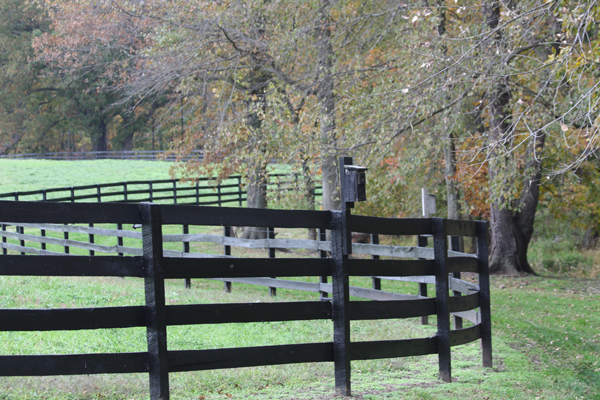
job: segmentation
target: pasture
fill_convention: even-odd
[[[486,370],[480,366],[480,351],[477,343],[453,349],[453,383],[447,384],[437,381],[437,356],[353,362],[353,393],[356,398],[370,399],[497,398],[563,399],[568,398],[600,398],[600,281],[559,276],[513,278],[492,277],[492,301],[494,368]],[[172,374],[172,399],[328,399],[333,397],[333,369],[327,364],[301,364]],[[143,286],[140,281],[128,278],[62,278],[0,277],[0,308],[98,307],[143,304]],[[139,179],[168,179],[166,163],[133,161],[45,162],[43,173],[62,181],[46,185],[46,179],[29,184],[27,176],[35,176],[40,165],[34,160],[18,161],[2,160],[0,192],[31,190],[54,187]],[[170,349],[239,347],[288,343],[305,343],[331,340],[328,321],[297,321],[282,323],[235,324],[194,327],[170,327],[168,332]],[[132,375],[109,376],[0,378],[0,399],[147,399],[147,375]],[[145,329],[132,328],[115,330],[64,332],[0,332],[0,354],[53,354],[99,352],[144,351]],[[166,282],[167,304],[250,302],[298,300],[315,300],[315,294],[278,289],[276,299],[269,296],[266,288],[234,283],[233,293],[224,293],[222,282],[193,280],[191,289],[185,289],[180,279]],[[408,320],[368,321],[352,322],[352,339],[384,340],[394,338],[431,336],[435,334],[435,318],[431,318],[429,326],[421,326],[417,318]],[[415,284],[385,281],[382,289],[405,293],[416,293]],[[115,172],[140,173],[151,170],[158,175],[106,178],[107,170],[99,163],[108,163]],[[92,163],[86,173],[69,178],[71,170],[84,170],[83,163]]]

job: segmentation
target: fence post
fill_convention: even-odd
[[[124,203],[128,203],[128,199],[127,186],[127,182],[123,182],[123,189]]]
[[[268,239],[275,239],[275,231],[273,227],[268,227]],[[268,254],[269,258],[275,258],[275,248],[269,246],[268,250]],[[269,295],[272,296],[276,296],[276,287],[269,287]],[[270,277],[274,279],[277,277]]]
[[[149,201],[152,202],[153,200],[153,182],[151,181],[148,182],[149,186]]]
[[[320,228],[319,229],[319,241],[323,241],[322,242],[326,241],[326,229]],[[327,301],[331,300],[328,297],[328,292],[324,291],[320,291],[320,300],[323,301]],[[320,258],[323,259],[329,258],[328,257],[327,251],[321,250],[320,251]],[[327,284],[328,280],[328,275],[324,275],[320,277],[320,283],[322,283]]]
[[[230,293],[231,293],[232,287],[232,283],[227,281],[224,281],[224,288],[225,292]],[[231,237],[231,227],[229,226],[224,226],[224,237]],[[227,245],[224,245],[224,255],[227,256],[231,256],[231,246]]]
[[[350,324],[348,316],[349,294],[349,278],[347,270],[348,250],[348,241],[346,225],[346,220],[350,213],[349,208],[342,211],[331,211],[332,220],[331,235],[332,265],[332,273],[333,299],[332,308],[333,314],[334,336],[333,340],[336,395],[351,396],[351,369],[349,349],[350,339]]]
[[[446,234],[446,220],[439,218],[432,218],[433,231],[434,251],[434,259],[436,283],[436,295],[438,352],[439,362],[439,378],[446,382],[451,382],[451,353],[449,336],[450,332],[449,304],[449,288],[448,275],[446,266],[447,262],[447,258],[448,240]]]
[[[184,240],[183,243],[183,249],[184,253],[189,253],[190,251],[190,247],[189,242],[188,242]],[[186,278],[185,281],[185,288],[190,289],[191,287],[191,278]],[[189,225],[183,225],[183,234],[185,235],[189,234]]]
[[[162,266],[163,254],[161,210],[159,205],[150,203],[141,203],[138,207],[142,221],[143,260],[145,275],[144,279],[147,320],[148,359],[150,387],[150,399],[155,400],[169,400],[168,356],[167,347],[166,311],[163,267]]]
[[[492,339],[491,316],[490,288],[489,275],[488,246],[488,226],[487,222],[481,221],[477,221],[477,250],[479,277],[479,287],[481,322],[481,343],[483,367],[493,367],[492,354]]]
[[[99,185],[98,183],[96,188],[97,190],[97,202],[100,203],[102,202],[101,189],[100,183]]]
[[[452,251],[462,251],[460,244],[461,241],[459,236],[451,236],[450,241],[450,247]],[[457,316],[453,316],[454,329],[463,329],[463,318]],[[456,279],[461,279],[461,272],[454,272],[451,276]],[[463,294],[459,291],[453,291],[453,295],[458,297]]]
[[[197,179],[196,182],[195,188],[196,202],[196,206],[199,206],[200,202],[199,204],[199,179]]]
[[[16,233],[19,234],[23,235],[24,233],[24,227],[20,226],[16,226]],[[19,194],[18,192],[14,192],[14,201],[19,201]],[[22,238],[20,241],[20,245],[21,247],[25,247],[25,242]],[[20,255],[25,255],[25,252],[21,251]]]
[[[372,289],[377,290],[381,290],[381,279],[377,277],[372,277]],[[370,237],[371,240],[371,244],[376,245],[380,244],[379,243],[379,235],[377,234],[371,234]],[[380,259],[380,255],[372,255],[371,259],[376,260]]]
[[[174,178],[173,183],[173,204],[177,204],[177,189],[176,184],[177,182]]]
[[[241,176],[239,176],[237,177],[238,183],[238,192],[239,206],[242,207],[242,189]]]
[[[428,295],[428,290],[427,283],[418,283],[419,288],[418,291],[418,295],[423,297],[427,297]],[[428,239],[426,236],[422,235],[418,235],[417,238],[417,246],[420,247],[427,247],[428,243]],[[428,316],[426,315],[420,317],[421,325],[428,325]]]
[[[125,255],[121,252],[119,252],[119,247],[121,247],[122,248],[124,243],[123,241],[123,237],[118,231],[117,236],[117,242],[118,250],[117,248],[118,254],[118,256],[122,256]],[[123,226],[121,223],[118,223],[117,226],[117,230],[120,231],[122,230]]]
[[[6,232],[7,228],[6,224],[2,224],[2,231],[5,232]],[[2,243],[7,243],[7,237],[3,235],[2,238]],[[3,255],[7,255],[7,248],[3,246]]]

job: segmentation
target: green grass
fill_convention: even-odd
[[[452,348],[453,383],[446,384],[437,380],[437,358],[432,356],[352,362],[352,389],[357,399],[600,399],[600,280],[568,277],[575,267],[554,270],[558,276],[523,277],[519,278],[492,277],[493,354],[494,369],[482,368],[478,343]],[[334,399],[333,364],[319,363],[180,373],[170,374],[172,399]],[[0,308],[100,307],[144,304],[143,281],[132,278],[62,278],[0,277]],[[23,161],[1,160],[0,192],[20,191],[114,181],[160,179],[168,178],[168,163],[133,161]],[[186,327],[169,327],[169,349],[193,349],[329,341],[333,334],[331,321],[298,322],[210,325]],[[148,399],[148,378],[145,374],[0,378],[0,400],[51,399],[63,400],[88,399]],[[92,330],[68,332],[0,332],[0,354],[55,354],[144,351],[146,346],[144,329]],[[269,298],[267,288],[234,284],[232,294],[223,293],[221,281],[193,280],[191,290],[184,289],[182,281],[166,281],[167,304],[291,301],[316,299],[316,294],[279,289],[277,298]],[[417,319],[352,322],[352,340],[381,340],[431,336],[435,334],[434,318],[430,318],[430,326],[421,326]],[[383,289],[404,293],[416,293],[416,285],[383,281]],[[221,252],[219,246],[192,245],[192,251]],[[249,250],[245,255],[262,256],[265,250]],[[356,278],[351,283],[367,286],[369,280]],[[571,247],[562,252],[573,252]]]

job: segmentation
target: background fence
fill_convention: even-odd
[[[11,248],[3,241],[4,254],[0,259],[0,275],[69,276],[127,276],[143,278],[146,295],[146,306],[81,309],[0,310],[3,331],[92,329],[143,326],[147,329],[148,351],[139,353],[14,356],[0,356],[0,375],[47,375],[149,372],[151,397],[165,399],[169,396],[168,372],[307,362],[334,362],[338,394],[350,395],[350,360],[357,360],[438,354],[440,378],[451,381],[450,347],[481,339],[484,367],[492,364],[486,224],[479,222],[420,219],[408,220],[353,216],[347,212],[270,210],[200,207],[148,204],[75,204],[0,202],[0,221],[10,221],[11,226],[36,227],[66,226],[81,235],[100,235],[101,231],[89,231],[90,225],[141,226],[141,231],[129,231],[138,245],[132,257],[47,254],[36,246],[29,247],[39,256],[15,254],[28,246]],[[333,320],[334,342],[205,350],[167,351],[166,327],[172,325],[307,320]],[[252,282],[272,287],[302,288],[320,293],[317,301],[280,303],[165,305],[164,279],[214,279]],[[351,320],[427,317],[436,314],[438,328],[435,337],[385,341],[351,342],[349,328]],[[265,247],[271,258],[241,258],[228,255],[181,253],[177,256],[164,247],[175,242],[180,244],[208,240],[223,246],[242,244]],[[435,283],[435,297],[400,294],[349,286],[349,275]],[[194,227],[269,226],[269,238],[255,242],[209,234],[162,234],[175,226]],[[368,244],[350,246],[350,230],[377,235],[432,235],[434,248],[416,248]],[[477,237],[477,255],[448,252],[448,235]],[[274,239],[275,229],[311,228],[319,230],[321,240]],[[314,258],[300,258],[286,252],[286,258],[275,258],[275,248],[286,247],[316,249]],[[451,312],[470,321],[471,327],[452,330],[449,325]],[[448,276],[461,272],[479,273],[479,286]],[[374,256],[367,259],[350,259],[349,254],[363,250]],[[304,282],[273,278],[312,277],[318,282]],[[16,232],[8,241],[37,240]],[[350,296],[373,298],[378,302],[350,301]],[[73,247],[75,242],[63,241],[52,245]],[[130,251],[116,246],[112,251]],[[449,296],[450,289],[462,294]],[[324,240],[329,229],[331,242]],[[323,301],[330,293],[333,301]],[[109,250],[98,247],[92,251]]]
[[[99,151],[77,152],[55,152],[33,153],[0,155],[0,159],[4,158],[9,159],[36,159],[59,160],[90,160],[113,159],[142,160],[154,161],[152,160],[176,161],[203,160],[204,154],[202,150],[194,150],[188,155],[179,158],[175,155],[164,151],[144,150],[138,150],[134,151]]]

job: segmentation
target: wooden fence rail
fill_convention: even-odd
[[[350,361],[358,360],[438,354],[440,378],[451,381],[451,347],[481,339],[483,366],[492,366],[491,329],[486,226],[484,222],[459,222],[440,219],[403,220],[353,216],[347,212],[271,210],[164,205],[148,203],[132,204],[36,203],[0,201],[0,219],[22,227],[37,224],[47,230],[65,224],[76,224],[83,234],[101,234],[89,224],[141,225],[142,254],[129,257],[119,256],[37,255],[5,254],[0,257],[0,275],[33,276],[129,276],[143,279],[146,306],[98,308],[21,310],[0,310],[1,329],[5,331],[22,331],[147,327],[148,351],[126,353],[17,356],[9,355],[0,356],[0,376],[89,374],[145,372],[149,374],[151,399],[169,399],[169,372],[309,362],[334,362],[336,393],[350,396]],[[170,225],[229,226],[269,226],[275,228],[314,228],[321,232],[329,231],[332,238],[328,250],[320,243],[315,258],[243,258],[235,257],[185,258],[171,257],[162,249],[165,242],[163,228]],[[166,326],[177,325],[307,320],[332,320],[333,342],[205,350],[168,350]],[[319,301],[274,303],[165,305],[164,280],[185,278],[233,280],[242,279],[268,279],[272,277],[318,277],[316,291],[332,293],[332,301]],[[350,230],[376,234],[433,235],[433,259],[351,259],[342,239],[349,236]],[[417,317],[436,314],[438,327],[434,337],[383,341],[354,342],[349,339],[350,320]],[[357,290],[350,287],[348,276],[378,276],[393,279],[424,277],[435,278],[436,296],[431,298],[393,294],[371,289],[360,289],[381,293],[383,301],[367,302],[350,300]],[[477,240],[477,258],[456,254],[450,258],[448,253],[448,234],[474,236]],[[479,275],[479,285],[466,296],[449,296],[452,281],[448,273],[473,272]],[[451,330],[450,313],[465,312],[479,307],[478,318],[467,328]],[[191,239],[184,234],[166,239]],[[22,240],[22,231],[10,240]],[[275,282],[263,281],[270,287]],[[60,243],[72,247],[72,242]],[[137,239],[140,232],[132,232]],[[424,255],[413,251],[414,256]]]
[[[188,155],[181,157],[164,151],[146,150],[133,150],[131,151],[97,151],[75,152],[50,152],[36,153],[10,154],[0,155],[0,159],[36,159],[59,160],[90,160],[113,159],[138,160],[145,160],[183,161],[195,160],[202,161],[205,153],[201,150],[194,150]]]

